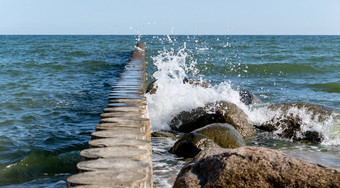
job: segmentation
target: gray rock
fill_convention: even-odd
[[[172,119],[172,120],[169,124],[172,129],[177,131],[184,132],[190,132],[194,130],[202,127],[208,124],[215,123],[228,123],[235,127],[238,132],[244,137],[252,137],[254,134],[254,128],[253,124],[249,119],[247,115],[239,108],[234,104],[229,102],[223,101],[218,101],[220,102],[207,104],[205,107],[201,107],[194,109],[190,112],[186,111],[182,112],[178,115]]]
[[[303,109],[306,111],[305,113],[311,114],[311,118],[312,120],[321,124],[332,116],[332,113],[337,112],[339,113],[338,110],[323,106],[319,105],[310,104],[304,103],[285,103],[281,104],[277,104],[271,105],[268,108],[273,111],[280,111],[280,115],[274,117],[270,120],[258,126],[258,128],[266,131],[270,131],[283,130],[279,135],[297,141],[309,142],[314,143],[318,143],[323,140],[323,136],[318,132],[309,130],[307,131],[302,131],[301,128],[303,126],[311,126],[305,123],[302,118],[298,114],[294,114],[288,110],[292,108]]]
[[[224,149],[218,148],[201,151],[192,162],[183,167],[178,175],[173,187],[177,188],[192,187],[190,188],[213,187],[295,187],[340,187],[340,171],[322,166],[317,164],[308,163],[274,150],[260,147],[242,147],[235,149]]]
[[[186,134],[178,140],[170,150],[171,153],[174,153],[180,156],[189,157],[193,157],[199,153],[202,150],[210,148],[220,148],[218,147],[227,148],[235,148],[245,146],[245,143],[241,135],[237,131],[234,127],[226,123],[214,123],[201,128],[194,131]]]
[[[198,81],[193,78],[185,78],[183,81],[183,83],[187,83],[191,84],[195,86],[198,86],[206,88],[210,88],[211,86],[211,84],[205,81]]]
[[[198,133],[186,133],[176,142],[172,148],[170,148],[169,152],[186,158],[191,158],[198,154],[200,151],[209,148],[219,148],[219,147],[214,141],[203,135]]]
[[[179,114],[173,118],[169,125],[173,130],[187,133],[204,126],[209,124],[218,122],[223,123],[225,122],[223,115],[218,112],[215,111],[216,106],[212,104],[209,104],[208,106],[202,107],[197,108],[190,111],[184,111]],[[208,112],[210,108],[214,108],[213,112]]]
[[[254,136],[255,130],[254,131],[254,126],[250,119],[248,117],[239,107],[232,103],[223,101],[217,102],[218,112],[223,115],[225,122],[230,124],[234,126],[237,131],[244,137],[250,137]]]
[[[183,83],[185,84],[189,83],[187,84],[193,84],[191,85],[207,88],[211,87],[211,83],[210,85],[208,82],[204,81],[198,81],[192,78],[184,78]],[[155,81],[150,82],[147,88],[146,93],[153,94],[155,94],[157,92],[158,86],[155,86],[155,82],[158,80],[153,80]]]
[[[246,105],[250,105],[263,103],[262,102],[262,101],[249,91],[245,90],[241,90],[240,92],[239,90],[240,101]]]
[[[154,85],[157,80],[153,80],[155,81],[150,82],[147,88],[146,93],[153,94],[155,94],[158,88],[158,86],[154,86]]]

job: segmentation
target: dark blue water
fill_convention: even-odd
[[[170,72],[160,71],[166,75],[183,75],[208,81],[218,89],[213,91],[207,90],[193,91],[177,84],[163,95],[161,93],[154,98],[155,103],[149,105],[151,124],[153,129],[166,128],[172,113],[178,112],[210,100],[219,100],[224,91],[221,85],[228,85],[230,90],[246,89],[252,92],[265,103],[296,102],[313,103],[340,109],[340,36],[0,36],[0,186],[18,187],[65,187],[67,177],[76,172],[76,164],[79,160],[79,152],[86,147],[92,133],[99,122],[100,114],[107,104],[107,99],[111,86],[119,76],[138,41],[146,42],[146,52],[148,81],[154,79],[152,75],[159,70],[157,63]],[[340,140],[340,122],[333,121],[329,142],[316,145],[301,144],[273,138],[269,139],[258,137],[248,144],[273,148],[289,153],[299,158],[340,169],[340,151],[338,147]],[[154,140],[154,159],[155,185],[162,187],[170,187],[183,162],[166,151],[173,144],[170,140]]]
[[[96,125],[99,121],[100,114],[107,103],[107,97],[111,86],[119,76],[130,55],[136,42],[135,37],[91,36],[0,36],[0,166],[0,185],[45,186],[65,186],[65,178],[76,171],[75,165],[79,160],[79,151],[87,147],[87,143],[90,139],[90,133],[94,131]]]

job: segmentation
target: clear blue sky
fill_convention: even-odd
[[[143,34],[257,34],[335,34],[340,35],[340,0],[224,0],[111,0],[0,0],[0,34]]]

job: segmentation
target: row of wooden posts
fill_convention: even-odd
[[[80,152],[80,161],[77,165],[79,173],[70,177],[67,179],[68,187],[144,187],[153,187],[152,168],[152,154],[150,138],[150,126],[148,117],[147,102],[145,96],[145,70],[146,66],[145,59],[145,47],[144,43],[138,43],[131,57],[119,79],[112,87],[109,97],[108,106],[101,115],[100,124],[96,126],[96,131],[91,134],[92,139],[89,143],[89,148]]]

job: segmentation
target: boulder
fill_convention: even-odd
[[[190,112],[186,111],[181,112],[180,114],[173,118],[169,124],[172,129],[177,131],[184,132],[190,132],[194,130],[202,127],[208,124],[215,123],[228,123],[235,127],[238,132],[244,137],[250,137],[254,135],[254,128],[253,124],[249,119],[247,115],[238,107],[234,104],[229,102],[223,101],[219,101],[219,102],[207,104],[205,107],[201,107],[191,110]]]
[[[241,90],[240,92],[239,90],[240,101],[246,105],[249,105],[258,104],[262,103],[260,99],[258,98],[253,94],[249,91],[245,90]]]
[[[232,103],[223,101],[221,101],[216,103],[218,113],[223,115],[225,122],[230,124],[234,126],[237,131],[244,137],[250,137],[254,136],[255,130],[254,131],[254,126],[253,124],[247,115],[236,105]]]
[[[211,139],[218,145],[223,148],[235,148],[243,146],[245,146],[245,142],[239,132],[231,125],[227,123],[214,123],[201,128],[194,131],[196,133],[202,134],[203,135]]]
[[[155,94],[158,88],[158,86],[154,86],[154,85],[157,80],[153,80],[155,81],[150,82],[147,88],[146,93],[153,94]]]
[[[175,139],[173,140],[177,139],[177,137],[175,133],[166,131],[155,131],[151,133],[151,137],[155,137],[168,138]]]
[[[184,84],[187,83],[191,84],[195,86],[198,86],[206,88],[210,88],[211,86],[211,84],[205,81],[198,81],[193,78],[184,78],[183,81]]]
[[[241,135],[237,131],[234,127],[229,124],[225,123],[214,123],[201,128],[194,131],[186,134],[178,140],[170,150],[171,153],[174,153],[180,156],[187,157],[193,157],[199,153],[202,150],[210,148],[220,148],[218,147],[227,148],[235,148],[245,146],[245,143]]]
[[[187,83],[192,85],[202,87],[207,88],[211,87],[211,84],[207,83],[209,82],[203,81],[198,81],[192,78],[184,78],[183,80],[183,84],[187,84]],[[158,80],[153,80],[155,81],[150,82],[147,88],[146,93],[153,94],[155,94],[157,92],[158,86],[155,86],[155,82]]]
[[[176,142],[172,148],[170,148],[169,152],[186,158],[191,158],[198,154],[200,151],[209,148],[219,148],[219,147],[214,141],[203,135],[198,133],[186,133]]]
[[[279,135],[293,140],[306,142],[317,143],[321,142],[323,140],[323,136],[318,132],[312,129],[313,125],[307,123],[313,122],[321,125],[323,122],[328,120],[332,115],[335,112],[339,113],[338,110],[323,106],[319,105],[310,104],[302,103],[284,103],[282,104],[276,104],[268,106],[268,110],[280,112],[270,120],[262,124],[257,128],[267,131],[274,131],[281,130],[276,133]],[[299,111],[303,113],[304,116],[309,116],[310,120],[304,122]]]
[[[332,113],[340,113],[340,111],[336,109],[329,107],[324,106],[315,104],[301,103],[284,103],[280,104],[273,104],[268,107],[269,109],[274,111],[279,110],[281,110],[283,114],[285,114],[289,113],[289,110],[293,108],[302,109],[304,109],[306,112],[311,114],[312,119],[313,119],[320,122],[325,120],[329,118],[330,117]]]
[[[225,121],[222,114],[221,114],[215,110],[216,106],[212,104],[209,104],[204,107],[199,107],[190,111],[184,111],[180,113],[172,119],[169,125],[173,130],[187,133],[204,126],[213,123],[224,123]],[[214,108],[213,112],[210,111],[211,108]]]
[[[261,147],[242,147],[234,149],[226,149],[216,148],[202,151],[196,156],[192,162],[183,167],[178,175],[173,187],[178,188],[189,187],[193,188],[210,187],[298,187],[340,187],[340,171],[322,166],[317,164],[308,163],[277,151]]]

